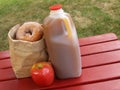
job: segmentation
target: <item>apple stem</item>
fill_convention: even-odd
[[[40,69],[44,66],[42,64],[38,64],[38,69]]]

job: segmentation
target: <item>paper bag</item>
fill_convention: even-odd
[[[44,39],[42,38],[41,40],[33,42],[31,42],[20,40],[15,40],[16,36],[16,32],[20,26],[20,24],[19,24],[15,26],[9,31],[8,36],[9,44],[10,54],[10,58],[13,70],[14,71],[17,78],[21,78],[30,77],[30,72],[32,65],[38,62],[42,61],[46,61],[48,58],[46,51],[45,42],[44,44]]]

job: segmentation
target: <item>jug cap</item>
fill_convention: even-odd
[[[62,8],[62,5],[60,4],[56,4],[49,7],[51,8],[48,9],[53,10],[58,10]]]

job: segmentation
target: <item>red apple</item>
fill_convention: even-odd
[[[41,63],[37,63],[32,66],[31,73],[32,78],[34,82],[40,86],[47,86],[52,84],[54,80],[54,71],[52,65],[48,62],[39,62]]]

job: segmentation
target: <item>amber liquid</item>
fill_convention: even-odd
[[[50,57],[50,60],[54,67],[55,71],[57,77],[61,79],[70,78],[79,77],[81,74],[81,58],[79,45],[76,31],[75,27],[69,14],[65,13],[61,15],[55,15],[51,16],[53,15],[47,17],[44,21],[44,26],[45,30],[44,31],[44,35],[47,47],[48,52]],[[68,32],[67,32],[65,24],[61,18],[68,18],[70,27],[71,28],[72,36],[70,37],[68,37]]]

